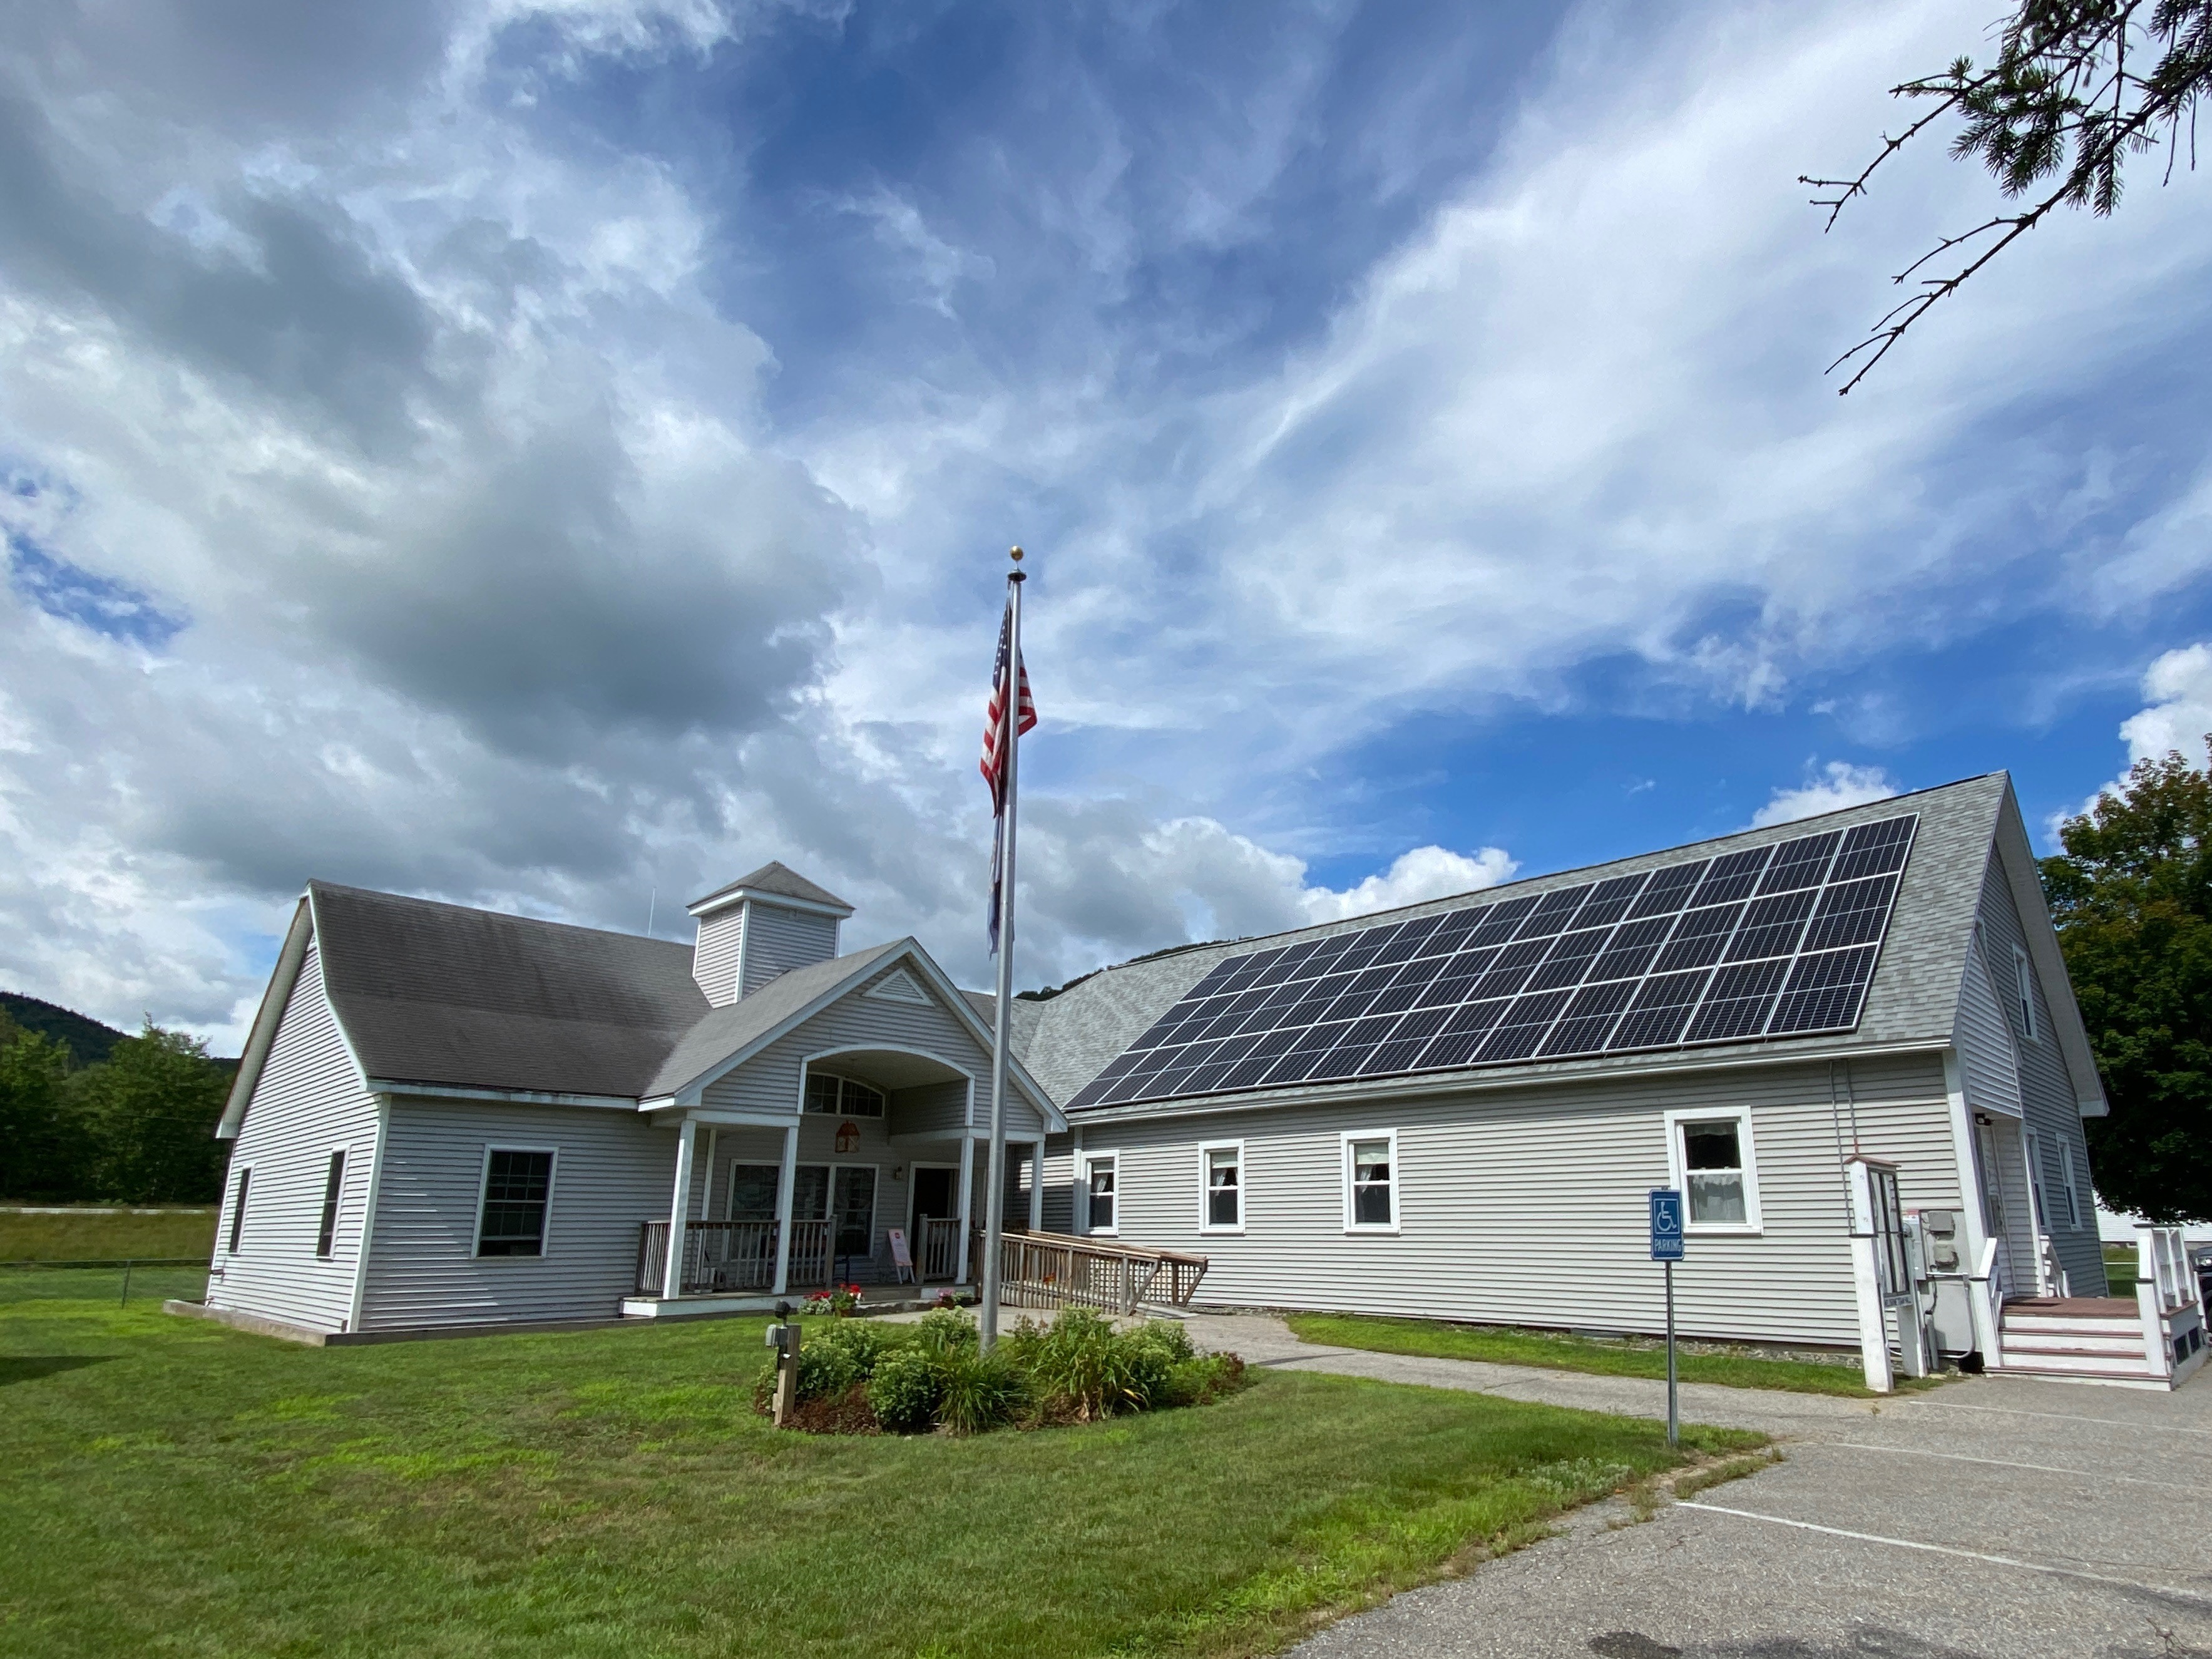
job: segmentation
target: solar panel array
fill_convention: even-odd
[[[1599,882],[1357,930],[1224,959],[1068,1103],[1076,1108],[1351,1079],[1847,1030],[1856,1027],[1917,822],[1906,815]]]

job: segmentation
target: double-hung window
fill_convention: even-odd
[[[1755,1233],[1761,1226],[1750,1113],[1747,1110],[1705,1112],[1686,1109],[1665,1114],[1672,1183],[1684,1194],[1686,1230],[1714,1233]]]
[[[316,1254],[319,1258],[328,1258],[333,1254],[340,1198],[342,1194],[346,1155],[342,1149],[330,1154],[318,1233]]]
[[[1242,1180],[1243,1156],[1242,1143],[1230,1143],[1204,1146],[1200,1152],[1201,1198],[1200,1231],[1234,1232],[1243,1231],[1244,1217]]]
[[[1087,1200],[1087,1230],[1093,1233],[1114,1234],[1117,1230],[1117,1162],[1115,1157],[1093,1155],[1085,1160],[1085,1187]]]
[[[549,1150],[487,1149],[476,1254],[480,1257],[544,1255],[555,1154]]]
[[[1398,1223],[1395,1131],[1376,1133],[1346,1133],[1342,1136],[1345,1223],[1346,1231],[1395,1231]]]

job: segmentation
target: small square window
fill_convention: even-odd
[[[554,1154],[549,1151],[492,1150],[487,1156],[477,1253],[478,1257],[543,1255]]]
[[[1236,1231],[1243,1227],[1241,1169],[1242,1146],[1232,1145],[1206,1148],[1203,1154],[1204,1186],[1202,1225],[1206,1230]]]

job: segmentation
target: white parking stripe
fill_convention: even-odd
[[[1797,1451],[1822,1444],[1902,1455],[1928,1457],[2036,1472],[2061,1474],[2100,1483],[2112,1482],[2141,1485],[2198,1494],[2205,1490],[2201,1483],[2170,1482],[2142,1477],[2130,1477],[2102,1471],[2090,1471],[1909,1448],[1838,1441],[1806,1443]]]
[[[1676,1507],[1720,1514],[1839,1537],[1906,1549],[1948,1555],[2040,1573],[2100,1583],[2151,1593],[2212,1607],[2212,1598],[2198,1593],[2076,1569],[2071,1569],[1957,1547],[1869,1534],[1689,1500],[1682,1500]]]

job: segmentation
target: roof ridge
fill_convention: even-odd
[[[311,878],[307,884],[307,891],[345,894],[491,918],[600,937],[653,945],[689,952],[695,949],[691,944],[653,935],[530,915],[517,912],[358,886]]]

